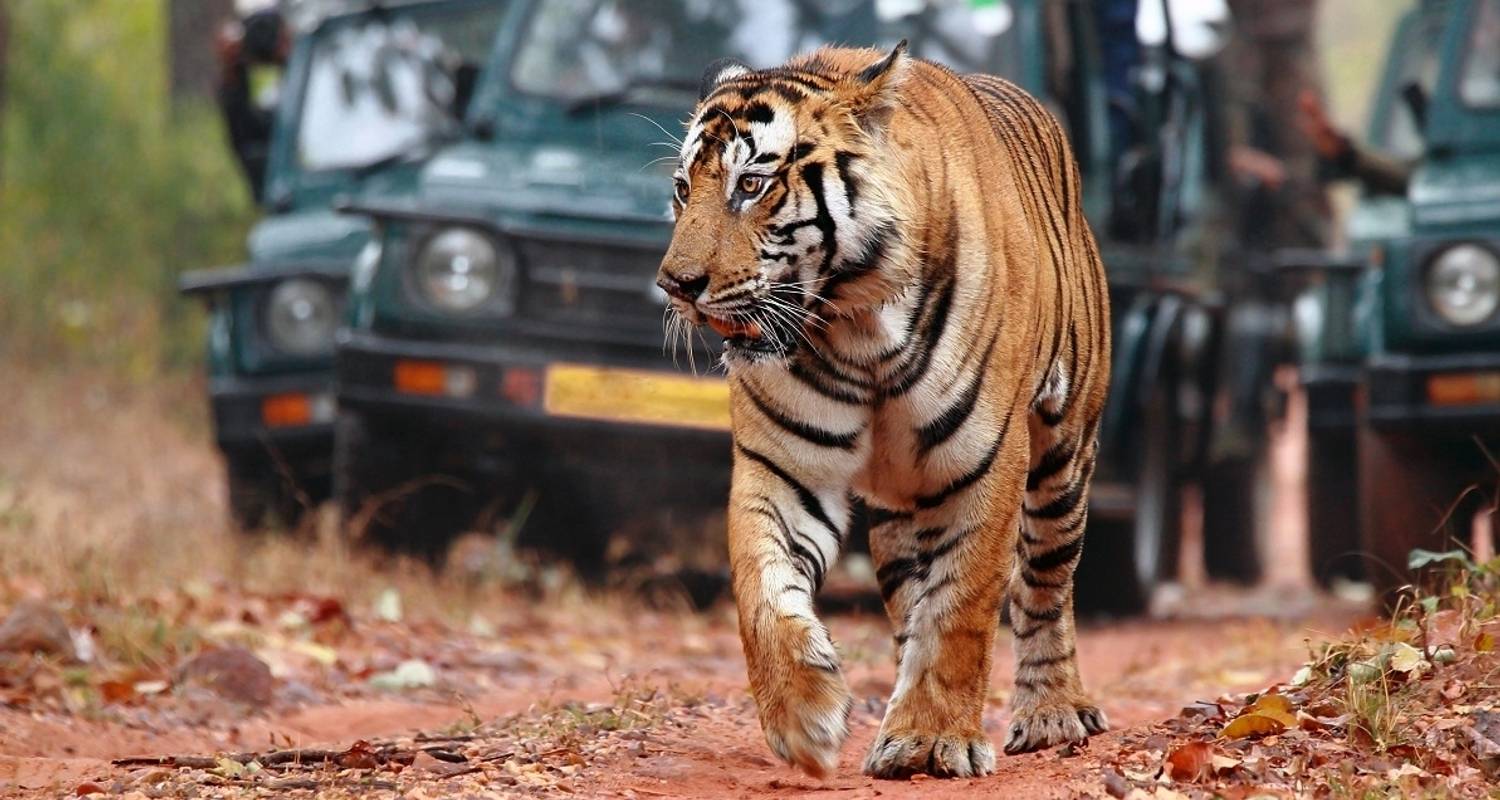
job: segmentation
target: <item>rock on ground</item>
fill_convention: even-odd
[[[47,604],[35,601],[24,601],[16,605],[0,625],[0,651],[22,653],[38,653],[60,657],[68,661],[76,661],[78,657],[72,637],[65,621],[59,612]]]
[[[231,647],[202,653],[186,663],[178,670],[177,682],[202,686],[227,699],[248,705],[261,706],[269,704],[272,700],[275,680],[267,664],[245,648]]]

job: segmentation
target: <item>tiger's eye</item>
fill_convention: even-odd
[[[678,202],[683,205],[687,204],[689,193],[689,187],[686,181],[680,180],[675,182],[675,196]]]
[[[764,180],[763,176],[753,175],[742,176],[739,182],[739,188],[741,192],[750,195],[757,194],[763,186]]]

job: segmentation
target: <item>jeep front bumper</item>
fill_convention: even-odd
[[[1488,435],[1500,431],[1500,353],[1466,353],[1437,355],[1386,355],[1372,360],[1366,367],[1364,378],[1365,414],[1373,426],[1384,429],[1413,429],[1441,433]]]
[[[332,377],[326,374],[257,377],[241,376],[215,378],[210,381],[209,391],[217,443],[221,449],[230,450],[264,447],[302,451],[319,451],[325,461],[332,444],[332,425],[336,410]]]
[[[569,358],[567,349],[534,350],[512,346],[414,341],[361,332],[344,334],[336,361],[338,399],[341,406],[383,416],[407,418],[481,443],[491,433],[500,450],[543,448],[551,457],[583,467],[630,462],[648,470],[658,463],[697,464],[727,481],[731,453],[728,426],[728,386],[722,378],[694,377],[660,368],[660,356],[607,364]]]

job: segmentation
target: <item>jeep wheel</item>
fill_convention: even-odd
[[[1090,518],[1082,556],[1075,581],[1076,606],[1085,613],[1137,614],[1147,610],[1155,587],[1161,581],[1175,579],[1179,564],[1181,497],[1177,472],[1175,415],[1169,400],[1159,392],[1145,410],[1143,429],[1141,433],[1133,518],[1123,519]]]
[[[1429,437],[1377,431],[1362,423],[1357,444],[1361,542],[1368,561],[1365,568],[1383,605],[1390,608],[1400,587],[1417,579],[1407,568],[1409,554],[1415,548],[1443,551],[1455,547],[1454,538],[1467,544],[1471,514],[1481,499],[1476,492],[1466,492],[1468,472],[1453,443]]]
[[[1211,578],[1253,585],[1263,576],[1269,557],[1271,486],[1269,454],[1264,447],[1254,454],[1223,459],[1207,467],[1203,480],[1203,515],[1202,534],[1205,570]]]
[[[225,452],[227,495],[230,517],[237,529],[246,532],[278,528],[288,530],[297,530],[308,509],[304,507],[295,488],[269,458],[253,452]]]
[[[1362,508],[1358,496],[1358,464],[1355,433],[1349,429],[1319,430],[1309,429],[1306,462],[1306,520],[1311,574],[1320,586],[1329,587],[1336,579],[1362,580],[1366,572],[1364,560],[1360,556],[1360,522]]]
[[[472,487],[456,478],[437,473],[432,455],[433,441],[419,432],[393,427],[358,411],[341,409],[336,422],[334,452],[334,493],[339,506],[343,527],[354,538],[394,552],[416,555],[434,562],[441,560],[452,540],[474,522],[479,505]]]
[[[612,502],[593,488],[591,482],[578,475],[564,473],[551,476],[536,489],[536,504],[519,532],[518,545],[564,560],[586,579],[602,578],[610,534],[624,512],[619,503]]]

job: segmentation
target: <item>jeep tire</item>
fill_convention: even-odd
[[[249,450],[232,450],[224,452],[228,504],[231,521],[239,531],[248,532],[276,529],[294,530],[298,528],[307,510],[290,478],[283,474],[269,455]]]
[[[1384,607],[1391,608],[1401,587],[1419,578],[1407,569],[1410,552],[1416,548],[1439,551],[1455,548],[1454,537],[1467,545],[1470,517],[1481,499],[1476,492],[1468,492],[1470,469],[1454,450],[1462,444],[1436,437],[1377,430],[1362,422],[1358,437],[1358,482],[1361,542],[1367,560],[1366,571]]]
[[[1316,582],[1327,589],[1338,579],[1354,581],[1362,580],[1366,572],[1365,560],[1360,557],[1360,528],[1363,509],[1358,496],[1358,462],[1355,430],[1351,429],[1309,429],[1306,462],[1306,520],[1310,571]]]
[[[442,561],[452,540],[474,523],[479,507],[473,487],[456,477],[440,473],[434,455],[436,439],[415,428],[386,425],[376,416],[350,409],[340,409],[335,426],[334,459],[334,493],[346,533],[355,539],[392,552],[418,556],[432,562]]]
[[[1264,446],[1256,448],[1255,453],[1224,458],[1209,465],[1202,479],[1203,522],[1202,533],[1205,572],[1212,578],[1248,585],[1256,583],[1263,577],[1269,558],[1271,487],[1269,453]]]
[[[535,488],[536,504],[520,530],[517,544],[522,548],[553,556],[567,562],[586,580],[602,579],[610,536],[626,509],[608,493],[597,489],[600,484],[572,471],[553,471]]]
[[[1083,553],[1075,578],[1076,606],[1085,614],[1137,614],[1147,611],[1157,583],[1177,579],[1181,528],[1181,490],[1177,467],[1178,433],[1175,410],[1166,391],[1156,391],[1143,412],[1143,426],[1136,447],[1138,459],[1130,474],[1139,476],[1135,491],[1134,514],[1126,519],[1089,517]]]

